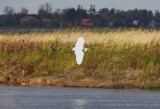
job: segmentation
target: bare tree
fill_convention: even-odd
[[[8,6],[5,6],[4,10],[4,14],[9,15],[13,15],[15,12],[13,8]]]
[[[91,3],[90,8],[88,12],[92,15],[91,16],[95,14],[96,13],[96,9],[94,4],[93,6]]]
[[[28,9],[27,9],[24,7],[22,7],[21,12],[21,14],[26,15],[28,14]]]
[[[48,3],[44,3],[46,4],[41,5],[38,11],[38,16],[39,14],[42,18],[46,18],[50,17],[51,13],[52,15],[52,6]]]
[[[52,7],[49,3],[45,3],[43,7],[46,12],[48,13],[52,13]]]

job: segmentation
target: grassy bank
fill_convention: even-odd
[[[118,88],[135,88],[156,89],[160,89],[160,44],[159,40],[160,38],[159,31],[137,30],[119,30],[115,31],[101,30],[65,30],[61,31],[58,31],[42,33],[34,33],[18,34],[20,33],[2,34],[0,36],[0,80],[2,84],[34,85],[51,85],[55,86],[88,87]],[[83,35],[87,42],[85,47],[89,48],[84,57],[83,63],[80,66],[76,65],[75,56],[71,50],[74,46],[74,44],[78,36]]]

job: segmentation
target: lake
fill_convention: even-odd
[[[125,90],[105,89],[100,89],[80,88],[65,88],[45,87],[11,87],[1,86],[0,89],[0,109],[160,109],[160,92],[158,91],[133,90]]]

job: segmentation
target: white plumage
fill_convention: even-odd
[[[75,51],[76,59],[77,64],[80,65],[82,63],[84,55],[84,53],[87,49],[88,48],[84,48],[84,45],[85,41],[83,37],[79,37],[76,43],[74,48],[71,50]]]

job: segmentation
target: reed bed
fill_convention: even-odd
[[[87,43],[108,43],[108,41],[110,41],[118,43],[139,43],[143,44],[150,43],[154,41],[160,41],[160,31],[154,30],[150,30],[134,29],[126,30],[128,29],[120,30],[116,30],[98,29],[93,29],[89,30],[81,29],[68,29],[64,30],[56,30],[52,32],[37,32],[21,33],[17,33],[11,34],[13,33],[8,33],[0,34],[0,39],[1,41],[5,40],[10,41],[18,41],[22,40],[29,41],[38,42],[53,41],[58,40],[65,43],[66,42],[75,42],[79,36],[83,36],[86,40]]]
[[[160,89],[160,36],[159,31],[143,30],[116,30],[112,31],[104,30],[85,30],[74,29],[70,30],[59,30],[51,32],[41,33],[6,33],[0,34],[0,75],[4,78],[0,79],[3,83],[7,83],[13,79],[11,78],[26,78],[49,77],[59,79],[59,78],[67,80],[79,81],[89,79],[99,81],[110,81],[124,84],[128,81],[132,81],[131,86],[140,88],[151,89]],[[75,60],[75,54],[71,50],[74,46],[75,42],[79,36],[84,36],[86,42],[85,47],[90,48],[85,54],[84,59],[82,64],[78,66]]]

